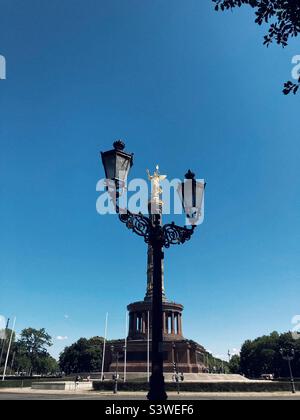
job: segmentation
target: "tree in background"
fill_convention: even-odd
[[[44,373],[45,369],[45,363],[47,363],[47,358],[50,357],[48,351],[48,347],[52,346],[52,340],[50,335],[46,332],[44,328],[38,330],[31,328],[27,328],[22,331],[20,338],[18,342],[20,355],[21,354],[25,355],[29,358],[31,366],[31,373],[35,372]]]
[[[217,357],[215,357],[210,353],[206,352],[205,355],[205,359],[204,361],[210,373],[228,373],[229,371],[228,362],[224,361]]]
[[[259,25],[265,24],[269,25],[267,34],[264,37],[264,43],[267,47],[274,42],[283,47],[286,47],[290,38],[297,37],[300,31],[300,0],[212,0],[215,4],[216,2],[215,9],[217,11],[233,10],[231,9],[247,5],[254,9],[256,17],[255,23]],[[300,85],[300,77],[297,84],[290,81],[286,82],[284,86],[283,93],[286,95],[292,92],[292,93],[296,94]]]
[[[14,333],[13,337],[12,344],[7,367],[7,373],[22,373],[27,375],[38,374],[42,375],[51,374],[55,374],[60,370],[57,361],[48,353],[48,349],[52,344],[51,336],[43,329],[38,330],[33,328],[27,328],[22,331],[18,340],[16,342],[16,337]],[[6,358],[8,346],[8,339],[6,339],[3,348],[2,362],[0,367],[0,371],[3,372],[4,365],[4,361]],[[7,330],[7,336],[10,336],[11,331]]]
[[[276,331],[267,336],[262,336],[252,341],[248,339],[242,346],[240,357],[240,371],[247,376],[257,378],[264,374],[273,374],[277,377],[289,377],[289,372],[287,364],[282,358],[280,351],[281,348],[290,349],[294,349],[296,354],[295,359],[293,362],[293,369],[295,377],[300,377],[300,340],[294,340],[291,333],[279,334]]]
[[[235,355],[231,357],[229,364],[229,370],[231,374],[239,374],[241,373],[240,362],[240,357],[239,355]]]
[[[59,359],[59,363],[61,370],[67,374],[83,372],[92,372],[101,371],[102,355],[103,346],[104,340],[102,337],[94,337],[89,339],[81,338],[76,342],[70,346],[65,348],[61,354]]]
[[[58,374],[60,371],[58,362],[51,356],[48,354],[39,358],[38,362],[37,371],[42,375],[54,374]]]
[[[32,369],[31,366],[31,361],[27,354],[26,349],[20,342],[16,342],[13,346],[13,352],[15,352],[15,356],[13,366],[12,366],[16,373],[25,373],[29,375]]]

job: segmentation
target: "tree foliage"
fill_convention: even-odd
[[[93,372],[101,370],[102,356],[104,338],[100,337],[94,337],[90,339],[81,338],[76,342],[70,346],[65,348],[61,354],[59,360],[61,370],[67,374],[73,373],[86,372]]]
[[[18,342],[18,352],[17,354],[24,358],[24,356],[29,359],[31,372],[37,372],[41,374],[47,373],[47,367],[50,366],[50,356],[48,352],[48,349],[52,344],[51,336],[43,329],[38,330],[31,328],[27,328],[22,331],[20,338]]]
[[[50,374],[57,373],[58,369],[58,363],[48,352],[48,348],[53,344],[50,335],[43,329],[37,330],[33,328],[27,328],[22,331],[20,337],[16,342],[14,334],[11,349],[8,361],[8,372],[11,373],[22,372],[28,375],[35,374]],[[6,339],[1,343],[3,346],[3,354],[2,361],[4,361],[7,354],[10,331],[7,332]],[[4,363],[1,363],[0,369],[3,371]]]
[[[243,345],[241,350],[239,370],[242,373],[249,377],[257,378],[264,374],[273,374],[277,377],[289,377],[289,370],[287,362],[282,357],[280,351],[281,348],[295,350],[295,358],[292,364],[295,377],[300,377],[300,340],[294,340],[291,333],[279,334],[276,331],[267,336],[262,336],[252,341],[248,339]]]
[[[215,11],[223,11],[228,10],[245,5],[249,6],[255,10],[255,21],[258,25],[267,24],[269,29],[264,37],[264,44],[267,46],[274,42],[283,47],[287,46],[290,38],[297,37],[300,31],[300,0],[212,0],[215,4]],[[284,86],[283,93],[286,95],[290,93],[296,94],[300,85],[300,77],[298,83],[294,83],[290,81],[286,82]]]
[[[28,328],[21,331],[21,336],[19,342],[26,350],[30,354],[47,354],[47,348],[52,345],[52,340],[50,334],[46,333],[45,328],[38,330],[32,328]]]
[[[230,359],[229,366],[229,370],[231,374],[239,374],[241,373],[240,364],[240,357],[239,355],[235,355]]]

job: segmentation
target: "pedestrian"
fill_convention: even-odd
[[[79,384],[80,379],[81,379],[79,375],[77,375],[75,379],[75,389],[77,389]]]

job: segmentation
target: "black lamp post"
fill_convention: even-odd
[[[191,226],[178,226],[174,223],[162,225],[160,212],[146,216],[142,214],[133,214],[127,209],[120,209],[118,203],[118,198],[122,194],[122,190],[125,186],[129,171],[133,163],[133,154],[124,153],[125,144],[121,140],[114,142],[114,150],[102,153],[101,154],[107,181],[107,188],[113,201],[120,220],[123,223],[136,234],[143,237],[145,242],[151,245],[153,252],[153,286],[152,309],[152,372],[150,380],[150,390],[148,394],[148,399],[152,401],[163,401],[167,399],[163,373],[163,314],[162,291],[162,263],[164,256],[163,248],[168,248],[172,245],[182,244],[191,239],[195,229],[197,219],[201,213],[202,202],[205,185],[201,182],[195,180],[195,176],[190,170],[186,175],[186,181],[180,184],[178,191],[180,195],[187,216],[191,221]]]
[[[295,350],[293,349],[285,349],[281,348],[280,351],[281,354],[283,359],[287,361],[288,363],[290,378],[292,393],[295,394],[296,392],[294,379],[292,370],[291,363],[294,360],[295,356]]]
[[[174,375],[174,379],[176,383],[177,390],[177,394],[180,394],[180,382],[181,376],[178,370],[178,353],[176,348],[176,344],[173,342],[172,346],[173,354],[173,365]]]
[[[113,393],[116,394],[117,394],[118,390],[118,367],[119,355],[118,350],[116,353],[114,347],[112,344],[111,348],[112,358],[113,360],[115,355],[116,367],[115,374],[113,376],[114,384],[114,388]]]

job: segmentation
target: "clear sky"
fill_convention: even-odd
[[[165,270],[167,297],[184,304],[184,335],[201,343],[215,354],[224,355],[228,349],[239,348],[244,340],[275,330],[290,330],[292,316],[300,313],[300,272],[299,261],[300,227],[300,185],[299,96],[284,97],[281,93],[282,83],[290,78],[292,56],[300,53],[299,41],[293,41],[285,51],[276,45],[268,49],[262,46],[263,30],[255,25],[252,12],[246,9],[224,14],[214,12],[211,0],[0,0],[0,53],[7,59],[7,79],[0,82],[0,315],[17,316],[17,330],[27,327],[45,327],[53,337],[69,337],[64,341],[55,339],[52,353],[57,356],[62,348],[82,336],[104,335],[104,314],[109,311],[109,338],[124,337],[126,304],[144,298],[146,283],[146,247],[141,238],[135,237],[113,216],[101,216],[96,213],[96,182],[104,175],[98,151],[109,149],[116,138],[124,138],[128,151],[136,153],[131,177],[144,177],[146,169],[160,163],[161,171],[171,178],[182,176],[189,167],[207,181],[206,218],[190,243],[166,251]]]

